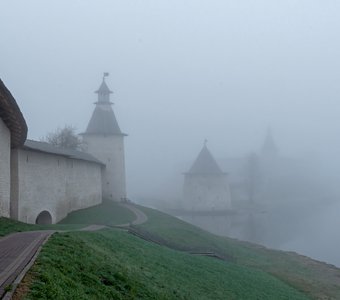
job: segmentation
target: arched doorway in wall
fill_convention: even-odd
[[[38,224],[45,225],[52,224],[52,218],[51,214],[47,211],[43,211],[37,216],[36,221],[35,223]]]

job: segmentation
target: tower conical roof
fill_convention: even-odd
[[[216,161],[210,152],[205,143],[201,151],[187,174],[217,174],[219,175],[224,174],[220,168]]]
[[[98,105],[97,105],[93,113],[85,133],[88,134],[106,134],[121,135],[122,133],[120,129],[112,108],[110,106],[104,108]]]

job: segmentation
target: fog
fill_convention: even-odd
[[[259,151],[270,126],[281,156],[301,162],[309,185],[318,190],[311,202],[306,204],[307,192],[301,204],[297,201],[299,226],[296,230],[300,235],[295,235],[275,246],[304,253],[340,266],[340,259],[335,252],[340,245],[338,233],[340,206],[338,189],[340,162],[340,120],[340,59],[340,2],[333,0],[297,0],[274,1],[255,0],[233,1],[162,0],[100,1],[14,1],[1,1],[1,19],[0,76],[15,97],[29,126],[29,139],[39,139],[59,127],[69,124],[75,126],[80,133],[85,130],[96,101],[95,91],[100,85],[103,72],[110,72],[106,82],[113,91],[114,110],[122,131],[129,135],[126,139],[127,182],[129,198],[142,203],[148,199],[160,202],[181,197],[183,175],[200,151],[204,139],[217,160],[221,162],[229,158],[243,158],[250,153]],[[226,162],[221,168],[232,175]],[[294,209],[295,200],[291,199],[288,209]]]

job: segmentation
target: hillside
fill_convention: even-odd
[[[96,232],[72,232],[55,234],[44,247],[36,263],[25,278],[24,282],[20,287],[18,295],[23,295],[29,290],[26,299],[336,299],[340,299],[339,269],[326,264],[320,263],[296,254],[270,250],[262,247],[226,238],[218,237],[163,213],[143,207],[138,207],[149,216],[148,222],[134,228],[140,233],[166,244],[167,247],[148,242],[123,231],[115,229],[107,229]],[[213,251],[227,258],[227,261],[192,255],[183,250],[206,250]],[[94,221],[102,216],[88,211]],[[172,250],[179,249],[184,251]]]
[[[272,275],[310,296],[315,299],[340,299],[340,270],[332,265],[317,261],[311,259],[293,252],[288,252],[268,249],[259,245],[228,238],[216,236],[183,221],[168,215],[152,209],[140,206],[139,208],[147,214],[149,218],[149,222],[140,226],[144,230],[156,237],[160,237],[168,242],[172,246],[176,248],[190,248],[214,251],[223,255],[230,256],[235,263],[244,266],[259,269]]]
[[[37,262],[29,276],[34,276],[29,294],[27,299],[288,299],[309,299],[300,293],[274,277],[263,272],[214,259],[194,256],[149,243],[123,232],[115,230],[105,230],[97,233],[81,232],[54,235],[44,248]]]
[[[79,210],[69,213],[67,217],[60,221],[59,224],[93,224],[113,226],[121,224],[128,223],[134,220],[135,216],[131,211],[117,203],[107,200],[105,200],[100,204],[92,207]]]

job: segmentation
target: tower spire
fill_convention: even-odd
[[[96,106],[89,123],[87,128],[85,134],[94,134],[117,135],[124,135],[120,129],[114,113],[111,106],[113,104],[110,100],[110,94],[113,93],[108,87],[104,79],[109,76],[109,72],[104,72],[102,82],[99,88],[96,92],[94,92],[98,94],[98,100],[95,104]]]
[[[108,87],[105,81],[105,78],[109,76],[109,74],[108,72],[104,72],[102,82],[98,90],[94,92],[98,94],[98,103],[105,104],[112,104],[110,101],[110,94],[114,93],[108,88]]]
[[[269,158],[273,158],[277,156],[278,154],[278,148],[275,142],[273,137],[271,128],[269,127],[268,126],[267,133],[262,148],[262,155],[265,157]]]

